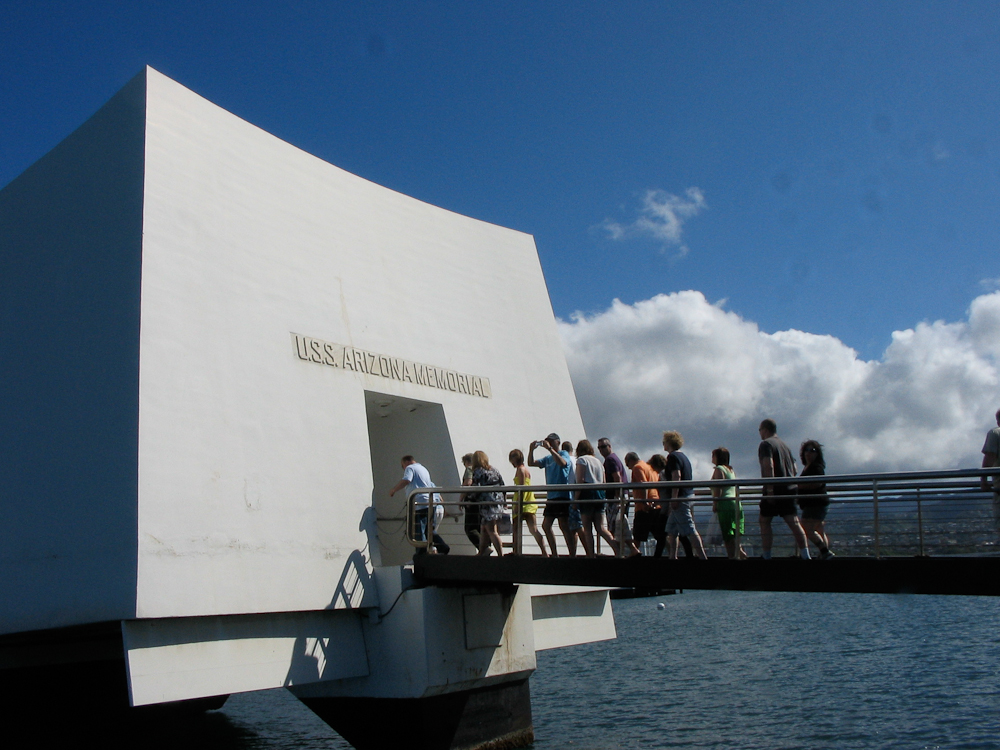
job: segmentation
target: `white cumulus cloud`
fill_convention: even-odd
[[[600,225],[608,232],[612,239],[622,239],[630,236],[639,235],[652,237],[667,246],[679,246],[681,256],[688,251],[682,240],[683,223],[708,207],[702,192],[698,187],[689,187],[683,197],[660,190],[648,190],[644,195],[638,217],[630,224],[622,224],[608,219]]]
[[[685,451],[695,464],[696,476],[708,476],[711,449],[722,444],[730,449],[738,472],[756,475],[757,424],[766,416],[776,419],[781,437],[796,451],[801,441],[815,438],[825,445],[829,473],[893,470],[942,469],[978,466],[983,438],[1000,403],[1000,291],[975,298],[964,321],[923,323],[893,334],[890,345],[879,360],[866,361],[837,338],[794,330],[765,333],[754,323],[707,301],[699,291],[684,291],[627,305],[616,300],[607,311],[560,321],[560,330],[582,414],[590,437],[610,436],[618,451],[633,449],[645,457],[659,450],[662,430],[677,429],[686,437]]]

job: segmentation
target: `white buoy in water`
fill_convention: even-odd
[[[657,608],[658,610],[662,610],[665,609],[665,604],[661,602],[657,604]]]

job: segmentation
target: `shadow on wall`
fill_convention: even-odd
[[[378,605],[378,594],[372,571],[372,562],[366,554],[377,548],[377,531],[375,509],[371,507],[364,509],[358,530],[366,532],[368,543],[364,549],[352,551],[347,558],[329,604],[325,607],[329,618],[315,634],[297,636],[294,642],[288,672],[284,682],[285,686],[306,684],[324,679],[335,679],[347,676],[360,676],[367,673],[367,659],[361,625],[356,612],[350,611]],[[365,670],[359,674],[344,674],[343,655],[346,649],[357,649],[365,663]],[[340,633],[346,640],[331,637],[331,632]],[[358,672],[357,664],[351,664],[348,671]]]
[[[292,657],[284,684],[285,687],[300,684],[306,684],[317,681],[321,678],[320,669],[321,661],[325,665],[326,646],[321,639],[299,636],[294,643]]]
[[[371,572],[368,565],[368,561],[361,550],[354,550],[348,557],[332,598],[326,609],[354,609],[364,606],[372,606],[378,601]]]
[[[365,532],[367,539],[365,549],[352,551],[346,561],[330,602],[325,609],[329,610],[340,609],[353,609],[378,606],[378,595],[372,571],[379,564],[378,549],[378,532],[376,515],[374,507],[369,507],[364,510],[357,530]]]

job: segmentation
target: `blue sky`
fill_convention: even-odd
[[[296,11],[274,3],[2,3],[0,18],[0,184],[5,184],[69,133],[147,63],[238,115],[328,161],[386,186],[459,212],[534,234],[558,315],[602,309],[615,297],[631,302],[664,292],[695,288],[771,331],[790,327],[834,335],[871,358],[888,345],[890,332],[925,319],[959,318],[986,279],[1000,277],[1000,6],[995,3],[739,2],[541,3],[295,3]],[[679,195],[699,187],[707,207],[683,224],[684,258],[674,246],[640,234],[613,241],[600,223],[634,221],[647,189]]]
[[[436,205],[535,235],[556,315],[568,321],[575,310],[601,316],[616,297],[629,305],[664,294],[695,290],[768,333],[792,329],[835,337],[865,360],[879,360],[897,332],[927,321],[963,321],[973,300],[1000,287],[1000,4],[993,2],[576,2],[571,4],[438,2],[45,3],[0,1],[0,186],[7,183],[85,120],[146,64],[275,135],[358,175]]]

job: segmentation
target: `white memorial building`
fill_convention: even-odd
[[[455,729],[416,747],[473,747],[490,739],[526,737],[524,710],[536,650],[615,636],[605,590],[412,588],[402,494],[387,496],[401,474],[400,457],[412,453],[441,487],[461,484],[460,455],[482,449],[509,480],[508,451],[554,431],[577,440],[584,431],[532,236],[433,207],[350,174],[274,137],[147,68],[51,152],[0,191],[0,488],[3,518],[0,528],[0,669],[20,680],[41,679],[69,661],[119,679],[133,706],[208,698],[244,691],[288,687],[358,747],[380,745],[363,731],[385,711],[432,713]],[[472,551],[459,520],[448,518],[443,531],[457,553]],[[515,705],[513,723],[491,726],[469,716],[494,713],[497,705]]]

